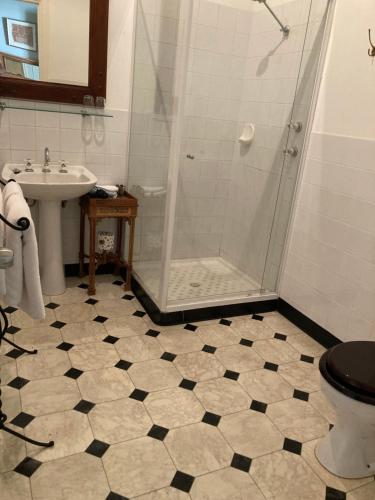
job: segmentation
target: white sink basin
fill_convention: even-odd
[[[51,172],[46,173],[42,172],[42,166],[33,164],[34,172],[25,172],[25,166],[20,164],[6,164],[3,169],[2,176],[5,181],[12,179],[16,180],[21,187],[25,197],[30,199],[39,200],[39,232],[38,237],[40,272],[43,293],[49,297],[65,293],[65,282],[62,249],[61,212],[61,201],[77,198],[89,192],[97,181],[96,177],[83,166],[67,166],[68,173],[59,173],[59,166],[50,165]]]
[[[50,165],[51,173],[46,173],[42,172],[42,165],[33,165],[34,172],[25,172],[25,166],[20,164],[6,164],[3,169],[2,176],[4,180],[15,179],[20,185],[25,197],[32,199],[41,200],[59,201],[77,198],[89,192],[96,183],[97,179],[89,170],[82,166],[67,166],[68,173],[59,173],[59,166]],[[20,173],[14,173],[20,170]]]

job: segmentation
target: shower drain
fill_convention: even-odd
[[[195,282],[191,283],[190,282],[190,286],[196,288],[201,286],[201,283]]]

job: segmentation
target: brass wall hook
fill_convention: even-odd
[[[371,46],[372,47],[368,49],[368,55],[371,57],[375,57],[375,46],[372,41],[371,36],[371,29],[368,30],[369,36],[369,41]]]

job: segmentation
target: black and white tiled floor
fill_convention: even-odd
[[[119,500],[129,498],[145,500],[302,500],[373,500],[375,496],[374,478],[347,480],[334,477],[319,465],[314,454],[315,441],[325,434],[334,422],[334,414],[319,389],[318,359],[324,349],[276,313],[164,328],[153,324],[135,298],[110,277],[99,277],[96,296],[88,298],[85,283],[72,279],[64,296],[46,298],[47,320],[37,323],[18,310],[9,310],[11,321],[9,336],[26,347],[40,349],[37,355],[27,356],[2,344],[1,369],[3,408],[12,427],[35,439],[56,441],[53,448],[43,449],[29,445],[6,433],[0,431],[0,500]]]

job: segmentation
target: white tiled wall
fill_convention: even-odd
[[[298,169],[298,158],[293,160],[287,158],[285,165],[283,152],[288,138],[287,124],[290,120],[303,122],[303,132],[299,134],[291,133],[289,145],[301,148],[305,131],[320,48],[321,34],[327,2],[322,0],[301,0],[283,3],[276,8],[281,19],[290,26],[290,36],[284,39],[273,19],[265,9],[256,10],[244,24],[250,35],[239,117],[239,135],[243,124],[249,121],[256,125],[256,134],[253,144],[249,148],[236,146],[230,185],[228,209],[222,241],[222,252],[225,257],[260,284],[266,270],[264,288],[274,289],[278,272],[295,180]],[[275,214],[277,218],[273,225]]]
[[[365,339],[375,340],[375,175],[373,163],[375,155],[375,141],[344,136],[313,133],[311,140],[298,202],[291,240],[281,287],[281,296],[308,316],[342,340]]]
[[[363,0],[360,4],[354,0],[336,2],[335,12],[327,57],[319,95],[311,140],[295,211],[295,220],[291,229],[291,237],[280,288],[281,297],[342,340],[375,339],[375,172],[374,168],[375,146],[375,131],[372,111],[375,105],[375,95],[373,91],[374,68],[367,54],[368,40],[362,34],[368,31],[368,20],[375,16],[375,3],[371,0]],[[347,43],[348,50],[343,54],[341,47]],[[352,22],[347,22],[352,15]]]
[[[73,165],[85,165],[97,176],[99,183],[108,184],[124,183],[126,178],[127,154],[128,112],[124,111],[107,111],[114,113],[114,118],[81,117],[77,115],[21,110],[8,109],[1,112],[0,133],[0,165],[9,162],[23,164],[26,158],[30,158],[35,162],[44,162],[44,148],[49,146],[52,163],[58,164],[59,160],[64,160]],[[64,259],[65,263],[76,263],[78,258],[79,213],[78,200],[69,201],[63,212],[63,223]],[[37,220],[37,210],[34,210],[34,216]]]
[[[63,159],[72,164],[84,164],[97,176],[100,183],[109,184],[124,183],[127,175],[127,155],[131,57],[132,51],[132,32],[133,0],[111,0],[109,20],[109,37],[107,83],[107,111],[115,116],[113,118],[85,117],[75,115],[24,110],[8,109],[0,112],[0,170],[5,162],[23,162],[27,157],[38,162],[43,161],[43,152],[45,147],[49,147],[53,164]],[[65,263],[78,263],[79,217],[78,201],[68,202],[63,211],[63,229],[64,259]],[[37,223],[37,205],[33,210],[33,215]],[[28,107],[34,107],[35,103],[23,103]],[[68,108],[62,105],[60,110],[64,111]]]

